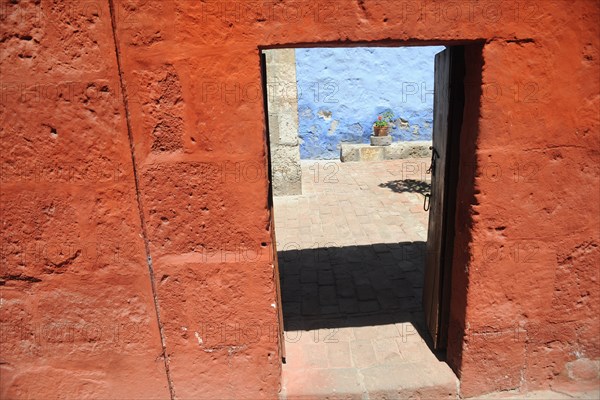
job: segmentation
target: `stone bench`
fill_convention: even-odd
[[[416,158],[431,158],[431,150],[428,148],[432,145],[432,141],[404,141],[393,143],[387,146],[374,146],[367,144],[361,144],[341,143],[340,160],[344,162],[369,161],[390,160]]]

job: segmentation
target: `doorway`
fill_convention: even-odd
[[[455,186],[458,170],[458,140],[462,118],[462,89],[464,72],[461,46],[448,48],[436,56],[434,130],[431,157],[347,163],[331,160],[300,162],[302,195],[273,198],[271,186],[270,197],[277,255],[275,269],[278,276],[284,362],[283,397],[316,396],[338,393],[390,393],[402,387],[406,396],[412,391],[447,396],[456,395],[456,377],[443,361],[448,324],[452,239],[447,233],[453,228]],[[265,91],[268,75],[263,56],[263,77]],[[266,118],[271,119],[269,104],[265,102]],[[269,159],[270,178],[273,173]]]

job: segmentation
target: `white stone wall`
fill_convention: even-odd
[[[270,149],[273,192],[275,196],[302,194],[301,181],[300,152],[298,133],[298,122],[296,70],[295,49],[276,49],[274,50],[265,50],[267,73],[268,118],[270,137]]]

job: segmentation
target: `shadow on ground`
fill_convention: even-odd
[[[424,276],[425,242],[405,242],[397,243],[282,251],[278,252],[285,331],[325,329],[381,325],[394,323],[411,322],[420,332],[421,336],[425,338],[421,301]]]
[[[408,179],[404,180],[399,180],[389,181],[385,183],[381,183],[378,187],[387,188],[397,193],[407,192],[425,194],[431,192],[431,186],[430,182],[421,181],[419,180]]]

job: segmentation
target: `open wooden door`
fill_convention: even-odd
[[[454,216],[459,149],[459,136],[462,123],[462,115],[464,104],[464,49],[460,47],[450,47],[435,56],[433,141],[430,171],[431,175],[431,192],[428,199],[429,209],[429,218],[423,298],[423,308],[428,329],[433,339],[434,349],[446,348],[450,293],[450,277],[453,247],[454,225]]]
[[[280,354],[283,362],[285,363],[286,354],[285,349],[284,325],[281,295],[280,277],[276,242],[275,229],[273,199],[272,176],[271,164],[270,147],[269,114],[268,106],[267,73],[267,64],[265,54],[261,51],[260,55],[261,59],[261,69],[263,93],[264,102],[266,157],[269,183],[268,200],[268,205],[270,217],[269,226],[271,237],[271,244],[272,252],[271,256],[273,268],[273,276],[276,292],[276,307],[278,314],[278,338]]]

